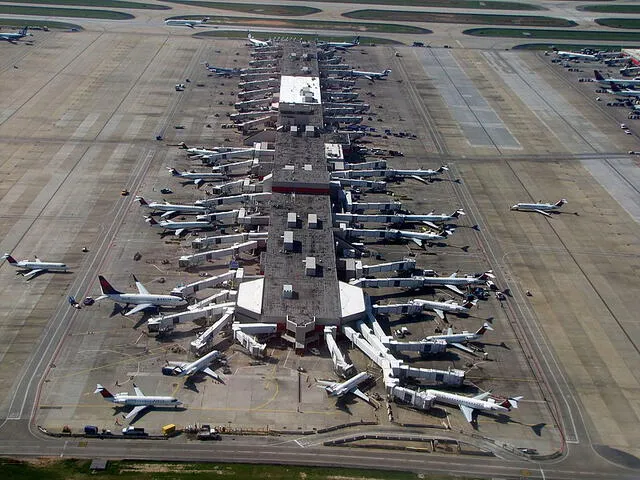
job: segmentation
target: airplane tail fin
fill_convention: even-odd
[[[489,270],[485,272],[479,277],[482,280],[486,280],[495,278],[495,275],[494,275],[492,270]]]
[[[359,45],[360,41],[360,36],[356,36],[353,41],[353,42],[355,45]]]
[[[490,330],[492,331],[494,330],[492,326],[489,323],[485,322],[482,327],[481,327],[476,331],[476,335],[482,335],[487,332],[486,331]]]
[[[476,305],[478,300],[477,299],[473,299],[466,302],[462,305],[465,308],[469,309]]]
[[[113,287],[111,285],[103,276],[99,275],[98,277],[100,284],[101,290],[103,295],[109,295],[120,294],[121,292],[117,290]]]
[[[452,214],[451,215],[452,218],[458,218],[462,215],[465,215],[465,213],[463,209],[461,208]]]
[[[93,394],[97,393],[101,394],[103,398],[108,399],[113,399],[114,397],[103,385],[99,384],[97,384],[96,389]]]
[[[23,29],[21,29],[19,33],[22,35],[27,35],[28,27],[29,26],[25,26]]]
[[[391,74],[392,72],[392,70],[390,69],[386,69],[385,71],[384,69],[383,76],[387,76]]]
[[[567,203],[567,200],[563,198],[564,199],[559,200],[555,205],[555,206],[559,207]]]
[[[180,171],[172,167],[167,167],[167,168],[173,176],[180,176]]]
[[[601,81],[605,80],[605,79],[598,70],[594,70],[594,75],[596,80]]]
[[[180,142],[178,145],[179,148],[184,149],[188,149],[188,147],[185,142]]]
[[[515,397],[511,397],[505,400],[501,405],[507,408],[518,408],[518,402],[522,400],[524,396],[517,396]]]
[[[18,263],[9,253],[6,253],[2,256],[12,265],[14,265]]]
[[[141,204],[139,205],[148,206],[148,202],[142,197],[140,196],[136,196],[134,200],[139,202]]]
[[[210,17],[206,17],[202,19],[202,23],[207,23],[209,21]]]
[[[437,171],[438,173],[442,173],[449,170],[448,166],[446,165],[442,165]]]
[[[146,221],[152,226],[156,226],[160,224],[152,217],[150,216],[146,217],[145,216],[145,221]]]

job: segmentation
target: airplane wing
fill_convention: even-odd
[[[473,411],[474,409],[470,407],[463,405],[459,405],[459,407],[468,422],[471,423],[472,421]]]
[[[24,277],[28,279],[28,280],[45,271],[47,270],[45,269],[39,268],[41,269],[35,269],[23,274]]]
[[[146,304],[141,304],[137,305],[126,313],[125,312],[125,316],[129,316],[144,310],[148,308],[154,307],[156,306],[150,303],[144,303]]]
[[[374,78],[372,76],[368,75],[364,75],[364,79],[365,78],[373,82],[374,80]]]
[[[134,407],[132,411],[128,413],[125,417],[125,419],[128,419],[135,416],[141,412],[145,409],[148,408],[148,405],[141,405],[143,406],[138,406]]]
[[[140,294],[149,295],[149,293],[147,289],[145,288],[143,284],[136,279],[135,280],[136,286]]]
[[[443,310],[437,309],[433,309],[433,310],[437,315],[439,317],[443,320],[445,320],[445,315]]]
[[[144,397],[145,396],[144,394],[138,386],[134,384],[134,390],[136,395]]]
[[[432,228],[436,230],[439,228],[437,225],[432,222],[428,221],[421,222]]]
[[[332,387],[331,386],[335,385],[335,382],[320,380],[316,380],[317,385],[323,388],[326,386]]]
[[[484,392],[482,393],[477,395],[472,398],[479,400],[483,400],[487,399],[490,395],[490,392]]]
[[[211,369],[212,368],[207,367],[203,369],[202,372],[210,376],[214,379],[221,382],[222,381],[221,376]]]
[[[357,388],[352,389],[350,392],[361,399],[367,402],[367,403],[371,403],[369,397],[356,387]]]
[[[416,243],[419,247],[423,247],[423,244],[421,239],[415,238],[411,238],[412,241]]]
[[[464,292],[454,285],[445,285],[445,287],[461,295],[464,295]]]
[[[185,230],[184,228],[180,228],[175,231],[175,236],[181,236],[181,235]]]
[[[475,352],[471,349],[468,347],[467,347],[460,343],[449,343],[448,345],[451,347],[453,347],[461,350],[465,352],[470,354],[475,355]]]
[[[550,217],[552,216],[548,213],[542,210],[536,209],[534,211],[548,217]]]
[[[173,216],[178,212],[174,211],[167,211],[161,215],[161,218],[168,218]]]

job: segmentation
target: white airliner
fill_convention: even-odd
[[[193,182],[198,187],[204,183],[210,181],[221,181],[228,178],[225,174],[217,172],[181,172],[176,169],[171,167],[166,167],[174,177],[179,177]]]
[[[204,229],[213,228],[213,225],[207,221],[192,221],[178,222],[169,220],[165,220],[160,222],[156,221],[153,217],[148,216],[144,219],[153,227],[161,228],[165,230],[170,230],[174,231],[175,236],[180,236],[184,233],[194,229]]]
[[[459,287],[463,287],[486,285],[490,284],[495,277],[495,276],[491,270],[477,276],[472,276],[468,275],[460,277],[455,273],[447,277],[428,276],[422,277],[424,286],[440,286],[445,287],[461,295],[466,294]]]
[[[181,142],[178,146],[183,149],[187,150],[187,154],[191,156],[194,155],[202,155],[204,156],[213,154],[218,153],[216,150],[212,150],[206,149],[202,147],[189,147],[183,142]]]
[[[627,97],[640,97],[640,90],[636,90],[627,88],[621,88],[616,84],[611,84],[609,89],[607,89],[607,93],[618,96]]]
[[[25,260],[17,261],[8,253],[4,253],[3,258],[7,260],[10,265],[20,270],[29,271],[25,273],[19,272],[16,273],[22,273],[23,276],[29,280],[41,273],[49,271],[56,272],[66,272],[68,268],[65,263],[47,262],[43,262],[36,256],[34,261]]]
[[[366,402],[371,403],[370,398],[360,390],[357,386],[371,378],[365,371],[358,374],[342,383],[329,381],[317,380],[318,387],[324,388],[329,396],[341,397],[349,393],[353,394]]]
[[[149,308],[156,308],[162,306],[173,307],[182,305],[186,305],[187,301],[181,297],[173,295],[164,295],[150,294],[146,288],[133,276],[137,288],[139,293],[124,293],[115,289],[103,276],[99,275],[98,277],[100,284],[102,295],[95,299],[97,301],[107,298],[117,303],[124,303],[127,307],[130,305],[136,305],[124,315],[128,316]]]
[[[475,333],[467,331],[466,330],[460,333],[453,333],[453,328],[449,327],[446,334],[428,336],[423,340],[427,341],[440,340],[445,340],[449,346],[457,348],[468,353],[474,354],[475,352],[470,348],[465,346],[464,343],[477,340],[481,338],[487,330],[494,330],[486,321],[482,327],[478,329]]]
[[[461,215],[465,215],[464,209],[458,209],[453,213],[449,215],[445,214],[435,214],[432,210],[427,216],[423,216],[423,223],[433,228],[437,229],[439,224],[449,222],[458,219]]]
[[[185,26],[190,28],[194,28],[197,26],[202,25],[208,22],[209,17],[205,17],[200,20],[178,19],[171,19],[165,20],[165,25],[170,26]]]
[[[318,45],[322,47],[328,47],[335,48],[339,50],[345,50],[359,45],[360,41],[360,36],[356,36],[352,42],[318,42]]]
[[[432,169],[422,170],[420,175],[421,176],[417,178],[420,179],[423,177],[428,177],[430,181],[431,180],[436,176],[443,174],[444,172],[449,170],[448,166],[447,165],[443,165],[436,169],[437,170]]]
[[[551,215],[547,212],[552,212],[560,209],[563,205],[567,203],[567,199],[562,199],[557,202],[553,204],[549,203],[519,203],[511,206],[510,210],[525,211],[532,211],[550,217]]]
[[[103,385],[97,384],[96,389],[93,393],[100,393],[104,399],[115,404],[135,407],[124,417],[128,419],[135,416],[147,408],[155,406],[173,406],[177,407],[183,403],[173,397],[167,396],[147,396],[134,384],[135,395],[130,395],[127,393],[119,393],[115,395],[111,394]]]
[[[444,302],[431,301],[420,299],[414,299],[411,303],[422,306],[423,309],[433,310],[441,319],[445,320],[445,313],[453,313],[459,315],[468,315],[471,308],[476,305],[477,299],[470,301],[468,301],[461,305],[458,304],[452,300],[448,300]]]
[[[168,362],[168,365],[162,368],[162,374],[179,377],[189,377],[199,372],[202,372],[221,382],[221,377],[210,368],[211,363],[221,356],[220,351],[215,350],[190,363],[184,362]]]
[[[18,39],[19,40],[27,36],[29,36],[32,34],[27,33],[28,27],[26,26],[18,32],[16,33],[0,33],[0,40],[11,42],[11,43],[16,44]]]
[[[426,243],[430,248],[434,243],[442,241],[447,239],[453,232],[453,230],[444,230],[444,229],[437,232],[428,232],[402,231],[398,231],[398,234],[402,237],[409,238],[420,247],[424,247]]]
[[[206,66],[207,70],[218,75],[228,75],[233,76],[240,75],[241,71],[239,68],[229,68],[219,67],[213,66],[208,63],[205,63],[205,68]]]
[[[134,200],[139,202],[140,205],[153,211],[160,211],[165,212],[160,216],[163,218],[172,216],[176,214],[186,213],[203,214],[209,210],[206,207],[195,205],[172,204],[168,202],[147,202],[142,196],[136,196]]]
[[[598,55],[580,53],[578,52],[563,51],[555,50],[558,57],[563,59],[584,60],[594,61],[598,60]]]
[[[611,77],[605,78],[598,70],[594,70],[595,81],[604,86],[611,86],[616,85],[622,87],[629,87],[640,86],[640,78],[627,79],[621,78],[615,78]]]
[[[373,81],[373,80],[378,79],[386,78],[392,71],[390,69],[386,69],[381,72],[372,72],[352,70],[350,73],[351,76],[359,77],[363,77]]]
[[[247,37],[249,41],[253,46],[260,47],[266,47],[271,46],[271,40],[267,40],[265,41],[253,38],[253,36],[249,32]]]
[[[438,402],[459,407],[468,422],[472,423],[473,419],[473,411],[477,410],[507,412],[512,408],[518,408],[518,403],[523,397],[520,396],[506,399],[499,403],[494,398],[488,398],[491,392],[486,392],[472,397],[431,389],[427,389],[426,394],[431,396]]]

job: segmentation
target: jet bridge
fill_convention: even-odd
[[[235,256],[244,251],[254,250],[258,245],[257,241],[253,240],[234,245],[230,247],[193,254],[180,257],[178,263],[180,268],[186,268],[196,266],[210,260],[231,256]]]
[[[427,410],[431,409],[435,400],[435,397],[425,392],[420,392],[396,385],[389,388],[389,394],[396,400],[421,410]]]
[[[251,73],[241,74],[240,77],[245,83],[255,81],[272,79],[277,72],[270,72],[264,71],[266,72]]]
[[[236,128],[245,132],[264,124],[273,123],[277,122],[277,114],[275,113],[271,115],[265,115],[264,117],[260,117],[253,120],[249,120],[242,123],[236,124]]]
[[[359,163],[348,163],[336,161],[332,162],[333,164],[334,171],[351,170],[356,170],[379,169],[384,169],[388,166],[386,160],[378,160],[374,161],[371,161]]]
[[[370,210],[385,211],[398,211],[402,209],[402,202],[381,203],[383,202],[353,202],[348,204],[350,207],[351,212],[366,211]]]
[[[339,222],[356,223],[376,223],[395,224],[418,223],[431,221],[432,223],[433,214],[421,215],[411,214],[377,215],[350,213],[335,213],[335,221]]]
[[[252,336],[246,333],[242,330],[243,324],[237,323],[237,322],[232,325],[233,330],[234,340],[241,344],[245,349],[247,349],[250,355],[257,358],[264,357],[265,352],[266,348],[266,344],[260,343]]]
[[[386,191],[386,182],[382,181],[373,181],[357,179],[347,178],[336,178],[331,180],[333,180],[337,182],[342,187],[346,186],[366,188],[379,192]]]
[[[356,80],[346,79],[342,79],[330,77],[324,77],[320,79],[322,89],[326,88],[335,87],[339,88],[350,87],[354,87],[356,83]]]
[[[354,100],[359,96],[357,92],[325,91],[324,94],[329,97],[330,100],[334,102]]]
[[[185,298],[189,298],[199,291],[206,288],[214,288],[224,283],[235,279],[237,275],[237,271],[232,271],[232,270],[216,276],[208,277],[202,280],[179,287],[174,288],[171,292],[172,295],[181,296]]]
[[[349,239],[353,237],[358,238],[368,237],[369,238],[377,238],[389,240],[396,240],[400,239],[409,240],[416,239],[428,243],[435,243],[442,240],[428,238],[426,233],[393,229],[380,230],[372,229],[361,229],[347,228],[343,222],[340,226],[340,231],[344,233]]]
[[[238,157],[247,157],[251,160],[255,158],[273,158],[275,150],[270,149],[248,148],[239,148],[231,151],[217,152],[201,156],[202,163],[210,165],[216,164],[221,160],[226,160]],[[260,112],[264,115],[266,112]]]
[[[213,172],[230,173],[236,173],[242,171],[246,173],[249,173],[251,169],[257,167],[259,163],[259,159],[251,159],[248,160],[220,165],[211,167]]]
[[[174,329],[176,324],[190,322],[202,319],[207,319],[223,313],[226,309],[235,307],[235,302],[227,302],[229,303],[214,304],[198,309],[167,315],[152,318],[148,320],[147,324],[149,332],[168,332]]]
[[[235,300],[237,294],[237,290],[223,290],[216,293],[187,307],[188,310],[196,310],[211,305],[211,304]]]
[[[325,124],[329,124],[333,125],[342,123],[345,124],[358,124],[362,122],[363,117],[359,116],[333,116],[325,115],[324,120]]]
[[[262,89],[249,91],[239,92],[238,95],[239,99],[244,100],[249,100],[261,98],[267,95],[273,94],[278,92],[279,88],[277,87],[269,87]]]
[[[270,110],[258,110],[256,111],[251,111],[247,112],[235,113],[230,115],[230,119],[234,122],[242,122],[253,119],[258,118],[267,114],[269,114]],[[271,111],[272,113],[276,111]]]
[[[271,192],[263,192],[259,193],[254,193],[223,197],[217,197],[208,199],[198,200],[194,204],[209,207],[214,207],[219,205],[237,203],[248,203],[264,201],[268,201],[271,197]]]
[[[347,270],[347,276],[351,278],[360,278],[363,276],[368,276],[377,273],[393,271],[411,271],[415,269],[416,265],[415,259],[410,258],[406,258],[400,261],[391,262],[369,265],[363,265],[361,260],[347,259],[346,272]]]
[[[262,89],[268,87],[274,87],[279,86],[280,82],[279,78],[266,78],[268,79],[250,81],[244,82],[239,82],[238,87],[244,91],[250,91]]]
[[[214,338],[218,335],[219,332],[233,320],[234,308],[226,308],[221,318],[208,328],[193,341],[190,344],[191,351],[197,355],[201,354],[210,344]]]
[[[411,170],[389,169],[375,169],[371,170],[343,170],[331,172],[331,179],[352,178],[381,177],[382,178],[407,177],[417,176],[418,177],[428,177],[433,175],[432,172],[425,170]]]
[[[274,101],[273,97],[270,97],[254,99],[235,103],[234,106],[235,109],[241,111],[250,110],[256,107],[263,106],[270,106]]]
[[[198,250],[213,245],[218,245],[230,243],[239,243],[254,240],[261,240],[266,241],[268,237],[268,232],[250,232],[248,233],[242,233],[227,235],[223,235],[207,237],[201,237],[197,238],[192,241],[192,248]]]
[[[337,328],[336,326],[325,326],[324,331],[325,342],[331,354],[334,367],[334,369],[338,375],[344,378],[350,377],[353,372],[353,365],[346,362],[346,361],[342,353],[338,347],[335,340],[336,336]]]

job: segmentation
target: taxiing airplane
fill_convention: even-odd
[[[17,33],[0,33],[0,40],[7,41],[16,44],[18,40],[19,40],[27,36],[31,36],[32,34],[27,33],[28,27],[26,26]]]
[[[371,378],[366,372],[362,372],[342,383],[320,380],[316,380],[318,388],[324,388],[329,396],[342,397],[347,394],[350,393],[371,404],[370,398],[365,394],[359,390],[358,386]]]
[[[9,264],[18,269],[26,272],[24,273],[20,271],[16,273],[23,275],[28,281],[37,275],[48,271],[55,272],[66,272],[68,268],[65,263],[47,262],[43,262],[36,256],[34,261],[25,260],[17,261],[8,253],[4,253],[3,258],[7,260]]]
[[[207,182],[214,181],[219,181],[224,180],[228,178],[225,174],[217,172],[181,172],[176,169],[171,167],[166,167],[174,177],[179,177],[188,180],[190,184],[191,180],[198,187]]]
[[[470,301],[468,301],[461,305],[458,304],[452,300],[448,300],[444,302],[432,301],[420,299],[414,299],[411,303],[422,306],[423,309],[433,310],[441,319],[445,320],[445,313],[453,313],[459,315],[468,315],[471,308],[477,304],[477,299]]]
[[[602,76],[602,75],[598,70],[594,70],[594,74],[596,82],[604,86],[611,86],[615,85],[621,87],[629,87],[640,86],[640,78],[627,79],[610,77],[606,78]]]
[[[265,41],[253,38],[253,36],[249,32],[247,37],[252,46],[259,47],[266,47],[271,46],[271,40],[267,40]]]
[[[222,381],[220,375],[213,371],[210,367],[211,363],[218,359],[221,355],[219,351],[215,350],[190,363],[184,362],[168,362],[168,365],[162,368],[162,374],[179,377],[189,377],[199,372],[203,372],[218,381]]]
[[[429,336],[424,339],[425,341],[442,340],[446,341],[449,346],[457,348],[468,353],[474,354],[475,352],[470,348],[464,345],[464,343],[479,340],[487,330],[493,330],[489,323],[485,322],[475,333],[467,331],[466,330],[460,333],[453,333],[453,328],[449,327],[446,334],[435,335]]]
[[[124,315],[127,316],[134,314],[149,308],[156,308],[161,306],[172,307],[186,305],[187,301],[181,297],[174,295],[166,295],[150,294],[146,288],[140,283],[133,274],[133,277],[139,293],[124,293],[115,289],[103,276],[99,275],[98,277],[100,284],[102,295],[95,299],[97,301],[107,298],[117,303],[125,303],[127,308],[130,305],[136,305]]]
[[[460,277],[455,273],[447,277],[429,276],[421,277],[425,286],[445,287],[461,295],[466,294],[459,287],[467,287],[472,286],[489,285],[493,283],[491,279],[496,278],[491,269],[481,275],[475,276],[468,275]]]
[[[135,407],[124,417],[128,419],[135,416],[147,408],[155,406],[178,406],[183,403],[173,397],[167,396],[150,396],[144,395],[142,391],[134,384],[135,395],[130,395],[127,393],[119,393],[115,395],[111,394],[103,385],[97,383],[95,394],[100,393],[104,399],[115,404]]]
[[[474,410],[507,412],[514,408],[518,408],[518,402],[524,397],[520,396],[506,399],[499,403],[493,398],[488,398],[491,392],[486,392],[472,397],[431,389],[427,389],[426,394],[432,396],[436,402],[442,403],[459,407],[469,424],[473,422],[473,414]]]
[[[163,228],[165,230],[173,230],[175,235],[179,236],[188,231],[194,229],[203,229],[212,228],[213,226],[209,221],[193,221],[177,222],[169,220],[158,222],[152,217],[149,216],[144,219],[153,227]]]
[[[185,26],[191,28],[202,25],[208,22],[209,17],[205,17],[200,20],[180,19],[171,19],[165,20],[165,25],[170,26]]]
[[[369,80],[373,81],[373,80],[386,78],[392,71],[390,69],[386,69],[381,72],[373,72],[361,71],[353,70],[349,72],[350,76],[359,77],[363,77]]]
[[[319,47],[324,47],[335,48],[339,50],[345,50],[359,45],[360,41],[360,36],[356,36],[352,42],[318,42]]]
[[[172,204],[168,202],[152,202],[148,203],[142,196],[136,196],[134,200],[139,202],[141,206],[149,209],[154,212],[159,211],[166,212],[161,215],[161,219],[172,216],[176,214],[188,213],[199,214],[204,214],[209,210],[205,207],[196,205],[190,205]]]
[[[547,212],[552,212],[560,209],[563,205],[567,203],[567,199],[562,199],[557,202],[553,204],[547,203],[519,203],[511,206],[510,210],[523,211],[531,211],[539,213],[548,217],[552,215]]]
[[[219,67],[213,66],[208,63],[204,63],[207,70],[218,75],[225,75],[236,76],[241,74],[241,69],[237,68],[229,68]]]

